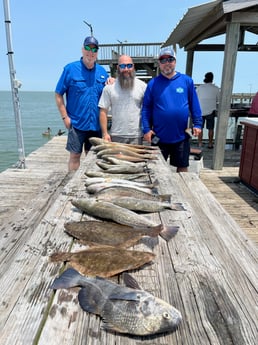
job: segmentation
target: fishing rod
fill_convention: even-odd
[[[82,21],[88,26],[89,26],[91,34],[92,37],[93,35],[93,30],[92,25],[86,22],[87,21]]]

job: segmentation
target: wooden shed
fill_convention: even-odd
[[[216,133],[216,138],[213,159],[213,169],[222,169],[224,161],[224,153],[226,141],[227,127],[233,87],[236,59],[238,51],[258,52],[258,44],[251,45],[245,43],[245,35],[246,31],[253,33],[258,35],[258,0],[216,0],[197,6],[190,8],[176,27],[172,32],[163,46],[176,45],[178,44],[180,48],[184,48],[187,53],[186,74],[192,75],[194,55],[194,51],[224,51],[224,57],[221,84],[221,92],[218,111],[218,119]],[[204,40],[217,36],[225,33],[226,37],[225,44],[199,44]]]

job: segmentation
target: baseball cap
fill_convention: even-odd
[[[161,49],[159,55],[159,59],[164,56],[170,56],[176,58],[176,55],[173,49],[169,47],[165,47]]]
[[[92,36],[89,36],[85,38],[84,42],[84,46],[89,45],[95,45],[98,49],[98,43],[97,39]]]

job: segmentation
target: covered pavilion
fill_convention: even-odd
[[[218,112],[218,118],[212,168],[218,170],[223,168],[227,130],[228,119],[230,114],[230,108],[237,54],[239,51],[258,52],[258,41],[255,45],[245,44],[245,33],[248,32],[258,35],[258,0],[215,0],[201,5],[190,8],[162,46],[177,45],[187,51],[186,74],[192,75],[194,55],[195,51],[224,51],[224,57],[221,82],[221,91]],[[204,40],[208,39],[225,34],[225,44],[200,44]]]

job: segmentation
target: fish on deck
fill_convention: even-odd
[[[147,218],[135,212],[113,204],[113,203],[105,201],[100,201],[93,198],[82,198],[72,200],[72,205],[76,207],[87,214],[94,217],[107,220],[111,220],[117,223],[134,227],[146,228],[147,227],[151,228],[155,227],[160,226],[161,229],[160,236],[166,240],[170,240],[177,232],[179,228],[178,226],[170,226],[162,224],[158,224]]]
[[[118,246],[122,248],[127,248],[136,244],[141,238],[145,236],[154,237],[158,236],[162,229],[160,226],[152,228],[135,228],[110,221],[106,221],[86,220],[87,221],[72,222],[68,222],[64,224],[65,232],[71,236],[79,240],[82,244],[92,246],[104,245],[111,246]]]
[[[90,138],[89,139],[90,143],[95,147],[96,146],[106,144],[115,146],[119,145],[120,147],[121,145],[126,147],[129,148],[143,148],[151,151],[154,150],[154,151],[158,149],[157,148],[153,146],[149,145],[135,144],[130,144],[114,142],[110,142],[98,137],[92,137]]]
[[[112,194],[110,200],[113,204],[114,204],[133,211],[146,212],[152,213],[153,212],[159,212],[164,211],[170,209],[170,210],[181,211],[185,211],[187,210],[183,207],[182,203],[173,203],[163,202],[155,200],[146,200],[138,198],[131,197],[125,196],[127,197],[121,197],[117,198],[117,197],[112,198]]]
[[[98,177],[109,178],[114,178],[114,176],[117,178],[121,179],[132,180],[136,180],[140,179],[147,180],[149,181],[150,179],[149,175],[147,173],[143,172],[144,173],[125,174],[109,174],[100,170],[93,170],[89,169],[85,171],[85,175],[90,178]]]
[[[131,197],[144,200],[150,200],[155,201],[166,202],[171,203],[171,194],[164,194],[148,193],[145,191],[133,188],[134,187],[127,186],[127,188],[123,188],[125,187],[121,185],[119,186],[109,187],[101,190],[94,195],[100,200],[103,200],[113,202],[111,201],[115,198],[126,197]]]
[[[49,256],[52,262],[68,262],[74,268],[78,270],[83,274],[90,276],[109,277],[116,275],[124,271],[132,270],[138,268],[151,261],[155,258],[155,254],[148,252],[131,250],[115,247],[101,246],[103,247],[93,247],[89,249],[76,252],[56,252]]]
[[[122,164],[113,165],[115,164],[107,164],[100,160],[97,160],[96,163],[98,166],[98,167],[102,169],[102,171],[110,173],[115,173],[115,174],[119,173],[130,174],[137,173],[150,172],[150,169],[147,168],[145,164],[143,165],[145,166],[139,165],[142,163],[135,163],[135,165],[124,164],[125,162],[125,161],[124,160]],[[126,162],[127,163],[132,163],[130,162]]]
[[[68,289],[77,286],[81,287],[78,296],[79,304],[84,311],[98,315],[102,318],[103,324],[103,328],[109,331],[141,336],[145,336],[162,333],[175,332],[182,320],[181,312],[165,301],[141,289],[133,278],[127,279],[127,286],[123,286],[102,278],[92,278],[83,276],[73,269],[67,269],[60,277],[55,279],[53,283],[50,287],[52,289]]]

